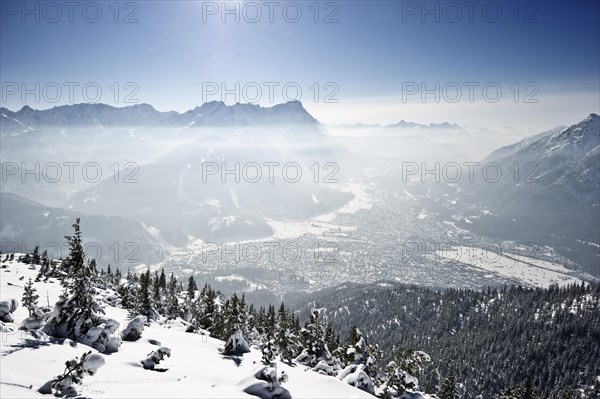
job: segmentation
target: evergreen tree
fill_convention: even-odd
[[[522,387],[521,387],[519,395],[519,399],[537,399],[538,397],[537,393],[533,387],[532,382],[532,380],[530,376],[528,376],[523,383]]]
[[[30,317],[34,315],[38,305],[38,301],[39,297],[30,277],[27,283],[24,288],[24,294],[23,292],[22,302],[23,306],[28,309]]]
[[[41,263],[41,259],[39,253],[39,247],[37,244],[34,248],[32,255],[31,263],[35,265],[40,265]]]
[[[47,250],[44,250],[40,260],[40,268],[35,280],[39,282],[42,278],[47,279],[50,275],[50,261],[48,257]]]
[[[302,353],[298,357],[300,362],[309,366],[312,367],[316,366],[319,362],[323,361],[327,364],[333,363],[333,359],[325,341],[325,336],[323,326],[321,322],[319,310],[313,309],[311,312],[310,318],[301,332],[302,342],[304,349]]]
[[[438,394],[439,399],[458,399],[460,398],[458,390],[455,376],[454,371],[451,371],[447,377],[442,384],[442,385]]]
[[[192,301],[195,297],[195,291],[199,289],[193,276],[190,276],[188,280],[187,292],[188,300]]]
[[[276,318],[275,309],[274,305],[269,305],[266,322],[265,331],[266,335],[269,340],[273,340],[275,336],[276,330]]]
[[[171,274],[167,288],[166,304],[167,306],[167,314],[169,318],[174,318],[178,316],[180,311],[179,305],[178,294],[178,288],[177,281],[173,274]]]
[[[92,327],[93,309],[99,308],[93,299],[93,289],[92,284],[93,280],[92,269],[86,261],[81,237],[80,220],[78,217],[73,225],[74,231],[74,236],[64,236],[69,245],[69,254],[62,263],[62,268],[67,272],[67,276],[64,278],[63,283],[69,296],[63,304],[60,314],[53,320],[55,327],[66,322],[67,328],[67,336],[75,338],[86,334],[88,330]]]
[[[291,365],[294,355],[293,342],[293,334],[289,325],[289,319],[287,310],[286,310],[283,302],[282,301],[278,313],[278,320],[276,342],[277,350],[281,360]]]
[[[275,357],[274,344],[272,339],[268,339],[262,346],[261,353],[262,351],[262,361],[265,365],[269,365],[273,361]]]
[[[156,270],[152,282],[152,301],[155,308],[161,313],[164,311],[164,307],[161,299],[162,299],[160,284],[158,272]]]
[[[143,315],[149,318],[152,318],[152,302],[150,294],[150,286],[151,278],[149,269],[144,273],[140,276],[140,287],[138,293],[136,313]]]
[[[118,328],[118,323],[114,320],[99,316],[103,311],[101,307],[94,299],[94,282],[96,277],[90,263],[85,262],[81,237],[79,217],[77,218],[74,226],[74,235],[65,237],[69,244],[70,250],[69,255],[65,260],[65,269],[69,271],[62,282],[65,288],[65,292],[55,306],[53,311],[44,328],[45,332],[50,335],[62,338],[70,338],[91,346],[99,351],[108,353],[117,351],[121,343],[119,337],[114,334]],[[88,336],[86,334],[94,327],[95,331]]]
[[[164,271],[164,269],[161,269],[161,273],[159,279],[159,283],[160,287],[163,292],[166,292],[167,286],[166,277]]]
[[[89,262],[89,266],[93,274],[93,276],[97,276],[98,272],[97,268],[96,261],[95,259],[91,259]]]
[[[115,271],[113,283],[116,285],[118,285],[121,283],[122,275],[121,271],[117,267],[117,270]]]
[[[205,285],[200,295],[201,305],[200,303],[201,308],[199,324],[201,328],[210,331],[212,330],[215,317],[216,310],[215,305],[216,294],[209,285],[205,284]]]

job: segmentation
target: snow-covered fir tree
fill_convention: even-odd
[[[439,399],[458,399],[460,398],[455,375],[454,371],[450,371],[449,375],[447,377],[443,382],[438,393]]]
[[[22,305],[28,309],[30,317],[34,315],[36,310],[38,306],[38,302],[39,296],[36,289],[33,284],[33,282],[30,277],[27,283],[24,288],[24,291],[22,299]]]
[[[102,316],[103,310],[94,298],[95,290],[95,271],[86,260],[82,243],[79,217],[73,226],[75,235],[65,237],[69,244],[69,256],[61,263],[61,268],[67,272],[62,281],[65,291],[63,297],[56,304],[44,328],[47,334],[61,338],[69,338],[90,345],[102,352],[112,352],[117,350],[120,345],[120,338],[114,334],[118,328],[118,323]]]

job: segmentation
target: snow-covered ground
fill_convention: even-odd
[[[225,345],[222,341],[198,334],[186,333],[183,323],[160,324],[154,323],[144,329],[141,340],[134,342],[123,342],[118,352],[102,356],[106,362],[95,375],[85,377],[77,389],[80,396],[94,398],[193,398],[236,398],[255,397],[243,392],[247,386],[257,381],[252,375],[262,366],[260,352],[254,349],[241,357],[224,357],[218,350]],[[63,372],[66,361],[80,356],[87,351],[98,352],[88,346],[65,339],[58,340],[48,337],[36,338],[30,333],[20,330],[2,332],[0,347],[1,358],[0,373],[0,398],[28,398],[45,396],[38,393],[36,389]],[[277,361],[278,374],[285,370],[290,379],[283,385],[293,397],[308,398],[367,398],[372,396],[333,377],[318,374],[299,365],[292,367]],[[33,280],[38,271],[28,265],[14,261],[2,263],[0,271],[0,300],[15,299],[21,301],[24,286],[30,276]],[[39,306],[53,306],[63,289],[58,282],[51,278],[48,283],[40,282],[34,283],[39,295]],[[171,349],[171,357],[165,359],[157,366],[157,370],[145,370],[140,363],[151,352],[159,348],[156,342]],[[106,304],[106,316],[120,322],[120,329],[124,329],[129,319],[126,311]],[[12,314],[17,325],[28,316],[27,310],[20,305]],[[14,325],[3,323],[3,330],[11,329]]]
[[[458,246],[448,250],[435,251],[435,256],[450,261],[456,261],[506,277],[516,279],[524,284],[539,287],[547,287],[552,284],[566,285],[576,283],[580,283],[582,280],[570,274],[569,270],[560,264],[509,253],[498,253],[480,248],[465,246]]]
[[[332,228],[349,228],[331,223],[338,214],[351,214],[363,209],[371,209],[374,199],[361,184],[351,183],[345,188],[340,190],[344,192],[350,192],[355,197],[343,206],[331,212],[317,216],[309,220],[300,222],[296,221],[285,221],[267,220],[274,233],[270,239],[291,239],[299,237],[306,234],[310,234],[315,236],[319,236]]]

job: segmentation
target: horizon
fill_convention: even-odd
[[[130,108],[138,106],[150,106],[154,111],[165,114],[175,112],[179,115],[187,113],[210,103],[221,103],[228,107],[239,105],[251,105],[263,109],[267,109],[288,104],[299,103],[305,111],[319,123],[326,127],[349,127],[362,125],[366,127],[379,127],[383,128],[404,122],[427,126],[445,124],[456,125],[460,128],[494,129],[498,130],[511,129],[521,130],[524,135],[522,138],[528,137],[547,130],[562,126],[570,126],[582,121],[590,116],[594,115],[598,116],[598,112],[582,113],[585,115],[576,119],[550,126],[538,128],[530,128],[526,130],[512,125],[507,125],[490,127],[489,125],[473,125],[459,121],[451,120],[428,120],[424,121],[410,120],[402,118],[386,124],[372,123],[361,121],[350,123],[326,123],[322,121],[311,112],[307,108],[301,100],[292,100],[284,102],[264,105],[252,103],[244,103],[238,102],[233,104],[229,104],[220,100],[212,100],[183,111],[173,110],[161,110],[156,108],[153,104],[147,103],[125,104],[112,104],[99,102],[95,103],[86,103],[86,102],[70,104],[55,105],[48,108],[34,108],[27,104],[22,105],[19,109],[15,110],[9,108],[5,106],[0,107],[14,113],[18,113],[24,109],[29,109],[40,112],[47,111],[52,109],[82,105],[99,106],[107,106],[118,109]]]
[[[314,117],[326,125],[363,123],[387,125],[401,119],[426,123],[453,119],[467,125],[498,127],[510,125],[530,132],[578,120],[582,108],[600,114],[600,51],[598,46],[600,5],[596,2],[491,2],[477,3],[472,9],[433,2],[315,2],[319,6],[284,2],[271,10],[262,2],[169,2],[117,3],[120,7],[102,7],[97,21],[77,7],[70,15],[64,6],[58,11],[35,2],[2,2],[1,40],[2,106],[15,109],[33,101],[42,108],[83,102],[100,88],[100,102],[119,106],[131,101],[151,104],[158,109],[170,109],[182,113],[207,100],[221,100],[228,104],[250,102],[265,106],[297,97]],[[158,27],[155,21],[171,24],[171,30]],[[298,7],[298,18],[292,18],[294,8]],[[83,45],[94,51],[80,51]]]

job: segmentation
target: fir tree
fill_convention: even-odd
[[[22,302],[23,306],[28,309],[30,317],[34,315],[38,305],[38,301],[39,297],[30,277],[27,283],[24,288],[24,294],[23,292]]]
[[[199,289],[193,276],[190,276],[188,280],[187,293],[188,298],[190,301],[194,300],[195,296],[195,291]]]
[[[166,277],[164,271],[164,269],[161,269],[161,273],[159,279],[159,283],[160,287],[163,292],[166,292],[167,286]]]
[[[92,269],[86,262],[81,236],[80,225],[80,220],[78,217],[73,225],[74,231],[74,236],[64,236],[68,243],[70,251],[68,257],[63,261],[62,266],[67,273],[65,285],[70,298],[66,301],[62,316],[59,321],[67,321],[69,335],[77,337],[86,333],[91,328],[92,310],[95,304],[93,298],[92,277]]]
[[[94,293],[93,282],[95,277],[89,263],[86,264],[80,229],[80,221],[78,217],[73,225],[74,235],[65,237],[69,245],[69,253],[62,266],[67,273],[62,282],[65,288],[65,292],[55,307],[54,315],[49,319],[48,330],[51,335],[76,339],[86,334],[99,319],[94,313],[103,311],[93,298]]]
[[[216,294],[209,285],[205,285],[201,293],[201,308],[202,306],[201,314],[199,322],[201,328],[210,331],[213,327],[213,323],[215,316],[215,304]]]
[[[138,304],[137,313],[141,314],[150,318],[152,314],[152,306],[150,294],[150,284],[151,278],[149,268],[146,272],[141,275],[140,280],[140,288],[138,294],[138,298],[137,302]]]
[[[442,384],[440,390],[438,394],[439,399],[459,399],[458,389],[454,372],[452,370]]]
[[[35,265],[40,265],[41,263],[41,259],[39,253],[39,247],[37,244],[34,248],[32,255],[31,263]]]
[[[167,288],[167,300],[166,298],[167,305],[167,313],[169,318],[173,318],[178,317],[179,313],[178,288],[177,281],[173,274],[171,274]]]
[[[278,322],[276,340],[276,344],[279,355],[281,360],[291,365],[294,353],[292,339],[293,335],[289,326],[289,318],[283,302],[282,302],[279,309],[278,316]]]
[[[50,274],[50,262],[48,257],[47,250],[44,250],[40,262],[40,266],[41,264],[37,277],[36,275],[35,281],[39,282],[42,278],[46,279],[46,281]]]
[[[122,277],[122,275],[120,269],[116,268],[118,269],[115,271],[113,283],[116,285],[119,285],[121,281]]]

